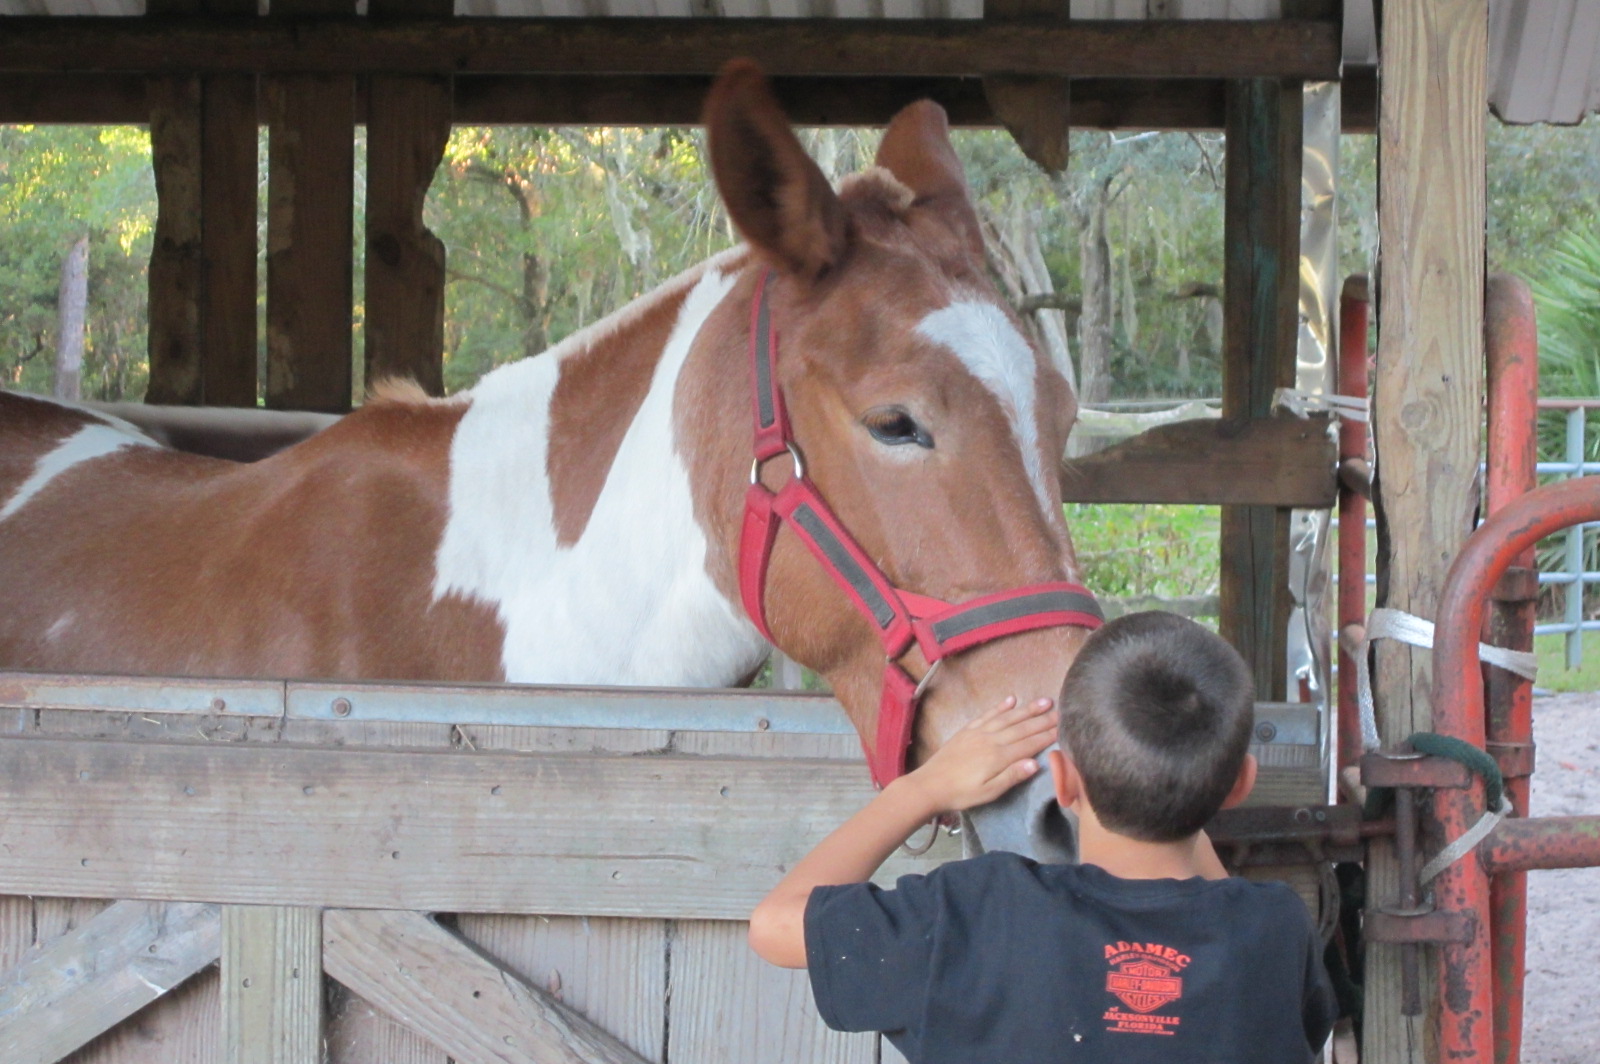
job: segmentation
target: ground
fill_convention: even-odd
[[[1593,1064],[1600,1055],[1600,1009],[1595,1008],[1594,947],[1600,940],[1600,868],[1536,871],[1529,874],[1529,927],[1522,1064]],[[1535,700],[1536,771],[1533,780],[1533,816],[1600,814],[1600,692],[1547,696]]]

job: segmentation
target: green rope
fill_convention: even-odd
[[[1504,783],[1500,768],[1491,754],[1463,740],[1431,732],[1419,732],[1412,735],[1408,741],[1415,750],[1426,755],[1442,757],[1458,762],[1483,779],[1486,790],[1486,807],[1490,810],[1498,810],[1504,791]]]

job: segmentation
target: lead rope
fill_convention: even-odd
[[[1424,886],[1482,842],[1513,809],[1503,790],[1499,769],[1489,754],[1461,740],[1430,733],[1417,733],[1408,740],[1419,752],[1455,759],[1485,778],[1487,810],[1475,824],[1426,863],[1418,876]],[[1429,651],[1434,647],[1435,624],[1399,609],[1377,608],[1369,616],[1360,651],[1356,656],[1358,697],[1364,751],[1372,751],[1380,745],[1371,686],[1369,659],[1372,642],[1387,637]],[[1507,670],[1530,681],[1536,677],[1537,658],[1531,653],[1479,643],[1479,660]]]

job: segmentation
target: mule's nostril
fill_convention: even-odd
[[[1071,862],[1077,860],[1076,826],[1074,818],[1064,812],[1058,804],[1052,801],[1041,806],[1036,813],[1036,818],[1031,831],[1037,853],[1041,855],[1040,859],[1055,862]]]

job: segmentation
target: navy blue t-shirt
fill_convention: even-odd
[[[1321,944],[1302,900],[1285,885],[1237,880],[1122,880],[1092,865],[1041,865],[1013,854],[995,853],[942,866],[926,876],[903,876],[892,891],[865,884],[817,888],[804,913],[808,967],[818,1010],[828,1026],[847,1031],[882,1031],[913,1064],[1028,1064],[1111,1061],[1122,1064],[1308,1064],[1322,1047],[1337,1016],[1335,998],[1321,962]]]

